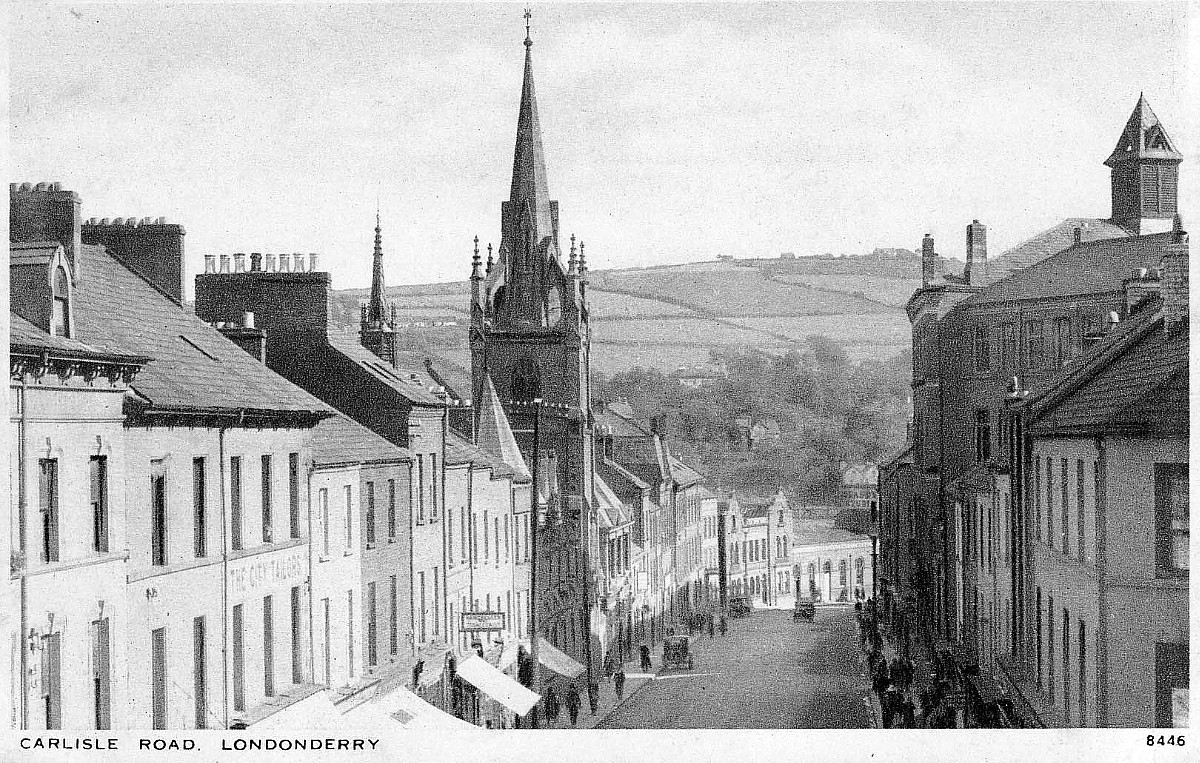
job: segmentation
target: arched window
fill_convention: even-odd
[[[855,566],[855,582],[858,584],[863,584],[864,580],[864,559],[860,557],[856,559]]]
[[[52,314],[52,335],[62,337],[71,337],[71,322],[69,298],[69,284],[66,269],[60,266],[55,269],[52,286],[53,301]]]
[[[839,562],[839,584],[843,586],[847,585],[847,563],[844,559]]]
[[[540,376],[536,362],[527,356],[518,360],[514,372],[511,390],[513,399],[519,401],[532,401],[541,396],[540,383]]]
[[[562,315],[562,299],[561,294],[557,286],[550,288],[547,296],[545,326],[550,327],[554,327],[560,322]]]
[[[810,581],[815,579],[815,563],[808,563],[808,576]]]
[[[788,537],[785,535],[782,540],[782,545],[783,551],[781,555],[785,557],[789,555],[790,546],[788,542]]]

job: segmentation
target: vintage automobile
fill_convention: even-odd
[[[669,636],[664,639],[663,646],[663,668],[686,668],[691,671],[694,666],[694,658],[690,652],[689,638],[685,636]]]
[[[746,597],[736,597],[729,600],[729,611],[731,616],[736,617],[743,617],[749,615],[753,608],[752,601]]]
[[[812,623],[815,615],[815,603],[810,599],[802,599],[796,600],[795,609],[793,615],[794,620],[804,619]]]

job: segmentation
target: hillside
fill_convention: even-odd
[[[909,346],[909,324],[902,306],[919,285],[920,255],[903,249],[878,249],[869,255],[729,260],[590,272],[589,293],[593,332],[593,366],[608,375],[637,365],[669,372],[680,367],[706,363],[711,349],[753,347],[776,353],[800,348],[808,335],[824,334],[843,346],[851,360],[892,357]],[[464,281],[387,288],[388,298],[393,301],[407,348],[439,358],[460,369],[469,367],[466,327],[469,285]],[[365,289],[338,291],[337,319],[348,328],[357,326],[360,301],[368,296]]]

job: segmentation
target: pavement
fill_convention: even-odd
[[[629,673],[624,701],[604,710],[587,728],[870,728],[872,715],[866,700],[871,688],[862,666],[853,609],[844,606],[819,608],[813,623],[792,620],[790,609],[756,609],[749,617],[729,620],[729,634],[711,639],[705,634],[692,637],[694,670],[661,669],[661,646],[653,655],[655,676],[640,676],[636,687]]]
[[[586,676],[576,684],[580,688],[581,702],[580,713],[576,723],[572,724],[562,696],[558,697],[562,708],[555,722],[543,722],[542,728],[551,729],[589,729],[596,728],[615,712],[620,705],[628,701],[641,689],[657,677],[657,672],[641,672],[640,661],[635,659],[624,664],[626,679],[622,698],[617,700],[614,682],[610,679],[602,678],[599,685],[599,700],[595,714],[591,713],[586,692]]]

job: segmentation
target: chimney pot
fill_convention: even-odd
[[[1079,245],[1082,241],[1082,228],[1078,226],[1074,228],[1074,244]]]
[[[275,255],[271,253],[267,253],[264,255],[265,259],[265,263],[264,267],[266,272],[276,272],[276,266]]]
[[[291,258],[286,254],[278,254],[278,272],[284,273],[285,272],[290,272]]]
[[[252,272],[260,272],[262,268],[262,254],[256,252],[250,254],[250,268]]]
[[[293,269],[294,272],[304,272],[304,255],[300,253],[294,253],[293,256],[294,260]]]
[[[245,272],[245,253],[236,253],[233,255],[234,263],[234,272],[239,273]]]
[[[209,255],[204,255],[204,273],[207,274],[216,272],[216,259],[215,255],[207,254]]]
[[[247,329],[252,329],[256,328],[255,323],[255,313],[251,311],[247,311],[243,313],[242,322],[242,326]]]
[[[309,261],[309,272],[317,272],[318,268],[318,253],[311,253],[308,255]]]
[[[220,267],[219,272],[224,273],[230,273],[230,257],[226,254],[221,254],[220,257]]]

